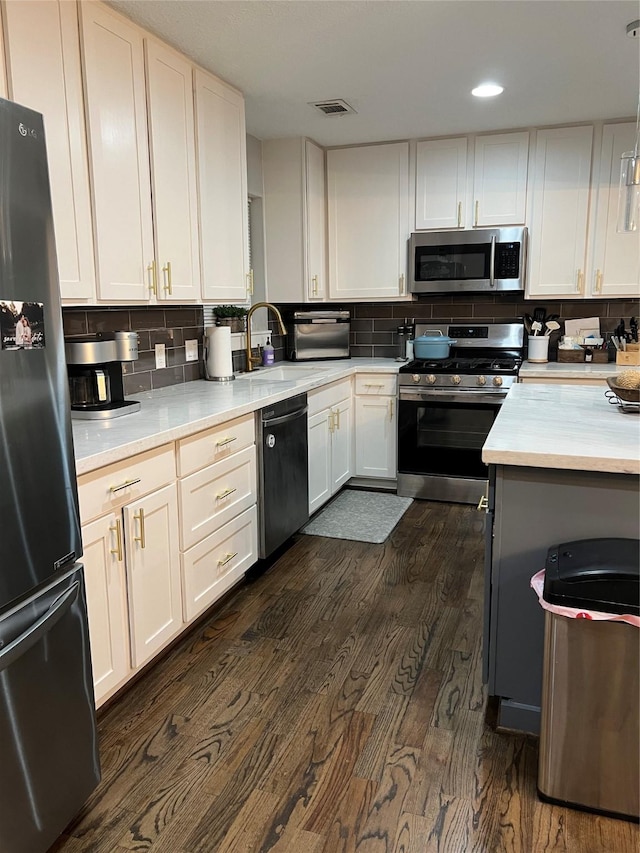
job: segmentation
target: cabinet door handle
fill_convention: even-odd
[[[247,279],[247,295],[253,295],[254,291],[254,273],[252,268],[246,275]]]
[[[457,207],[457,227],[460,228],[462,223],[462,202],[459,201]]]
[[[216,442],[216,446],[219,447],[223,447],[237,440],[237,437],[229,437],[222,440]]]
[[[485,494],[480,499],[476,509],[480,511],[487,510],[488,506],[488,498]]]
[[[112,486],[108,489],[112,494],[141,482],[141,477],[136,479],[132,479],[124,481],[123,483],[117,486]]]
[[[223,559],[217,561],[218,567],[222,567],[229,563],[232,560],[238,555],[238,551],[237,553],[229,554],[227,553]]]
[[[146,548],[145,531],[145,520],[144,511],[141,507],[138,512],[134,514],[134,520],[138,521],[140,525],[140,535],[134,538],[134,542],[139,542],[142,549]]]
[[[404,295],[404,286],[405,278],[404,273],[400,275],[399,280],[399,293],[400,295]]]
[[[149,283],[148,285],[150,292],[157,296],[157,277],[156,264],[155,259],[148,264],[146,269],[149,274],[148,279]]]
[[[122,539],[122,533],[120,519],[115,519],[115,525],[110,526],[109,530],[116,533],[116,549],[110,549],[110,553],[116,555],[118,561],[122,562],[123,558]]]
[[[223,492],[216,495],[216,501],[224,500],[226,498],[237,490],[236,488],[229,488],[224,491]]]
[[[603,274],[601,270],[597,269],[596,272],[595,289],[595,293],[601,293],[602,291],[603,278]]]
[[[336,429],[340,430],[340,412],[339,408],[337,408],[335,413],[336,419]]]
[[[317,295],[318,293],[318,275],[314,275],[311,280],[312,280],[312,295]]]
[[[332,433],[335,431],[335,413],[331,409],[328,418],[328,424],[329,432]]]
[[[169,260],[166,265],[162,267],[163,273],[165,274],[165,278],[164,291],[169,293],[171,296],[172,292],[172,282],[171,263]]]
[[[389,399],[389,418],[391,422],[393,419],[393,399]]]
[[[577,269],[577,292],[582,294],[584,290],[584,274],[582,269]]]
[[[474,226],[477,227],[478,225],[479,206],[479,202],[477,199],[475,202],[474,222]]]

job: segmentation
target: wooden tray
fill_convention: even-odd
[[[558,349],[557,354],[557,361],[560,363],[585,363],[586,350],[566,350]],[[607,363],[609,359],[609,355],[607,350],[593,349],[593,354],[592,363]]]

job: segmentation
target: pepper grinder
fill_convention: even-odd
[[[407,343],[411,330],[411,328],[407,325],[409,321],[405,318],[404,324],[397,327],[398,350],[398,354],[394,360],[398,362],[403,362],[407,361]]]

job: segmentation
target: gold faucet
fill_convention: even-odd
[[[277,307],[270,303],[266,302],[260,302],[253,305],[248,312],[247,317],[246,342],[246,349],[247,371],[253,371],[254,365],[259,364],[261,360],[259,356],[253,356],[251,352],[251,319],[254,312],[260,308],[266,308],[272,310],[276,317],[279,325],[279,330],[281,335],[286,335],[286,329],[283,323],[282,317]]]

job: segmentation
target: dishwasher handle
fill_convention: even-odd
[[[263,419],[262,423],[264,427],[270,427],[285,423],[292,422],[306,415],[308,411],[308,405],[303,408],[275,418]]]

